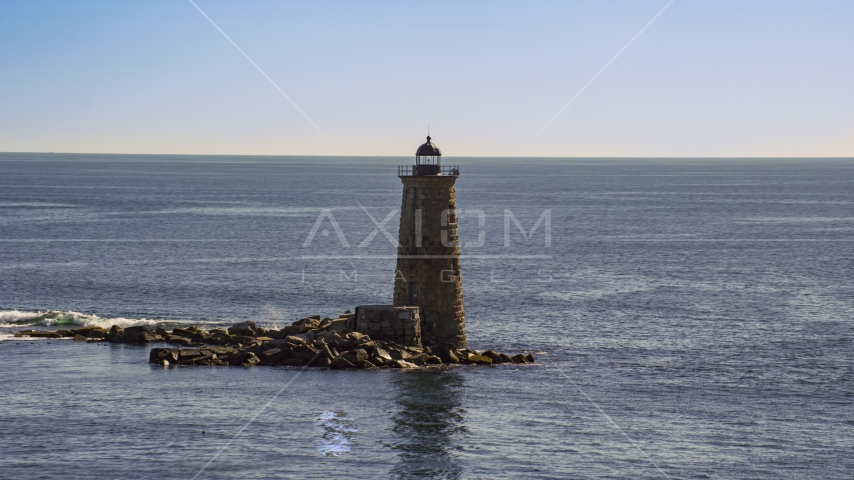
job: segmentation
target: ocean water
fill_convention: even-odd
[[[444,159],[461,168],[457,194],[468,339],[472,348],[534,352],[537,364],[420,371],[341,371],[283,368],[165,368],[147,365],[148,347],[12,338],[15,330],[86,324],[221,325],[249,319],[280,327],[311,313],[332,316],[360,304],[391,303],[395,250],[384,231],[396,238],[401,189],[395,166],[412,163],[410,158],[147,156],[4,153],[0,161],[0,479],[299,478],[851,478],[854,459],[854,159]]]

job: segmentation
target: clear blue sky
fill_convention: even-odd
[[[333,141],[329,141],[260,74],[187,0],[149,1],[3,1],[0,5],[0,151],[318,155],[412,155],[430,124],[435,143],[452,156],[854,156],[854,1],[737,1],[675,0],[539,137],[537,133],[666,5],[668,0],[596,1],[311,2],[194,0]]]

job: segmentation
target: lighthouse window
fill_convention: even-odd
[[[439,165],[441,157],[437,156],[419,156],[417,159],[417,165]]]

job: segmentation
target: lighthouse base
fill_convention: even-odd
[[[422,337],[420,313],[420,308],[416,306],[382,305],[364,305],[356,307],[354,319],[354,331],[368,335],[372,338],[388,340],[404,346],[422,347]]]

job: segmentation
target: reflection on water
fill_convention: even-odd
[[[395,376],[396,400],[400,407],[394,416],[396,440],[392,448],[398,450],[400,461],[393,471],[397,478],[441,478],[454,479],[460,477],[462,470],[453,453],[466,433],[461,399],[464,383],[463,377],[454,372],[435,370],[431,371],[403,372]]]
[[[323,456],[339,456],[350,451],[356,437],[358,431],[352,418],[344,412],[339,412],[325,411],[316,421],[316,423],[319,434],[317,449]]]

